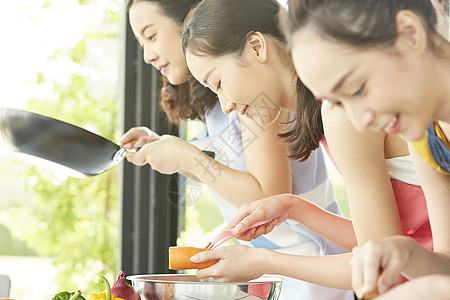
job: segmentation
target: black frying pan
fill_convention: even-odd
[[[116,164],[123,160],[129,150],[121,147],[107,139],[77,126],[62,121],[38,114],[13,108],[0,108],[0,131],[4,142],[11,147],[14,151],[40,158],[63,166],[80,173],[85,176],[92,176],[100,174],[114,166]],[[207,154],[214,157],[214,153],[203,151]]]

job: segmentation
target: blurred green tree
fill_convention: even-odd
[[[119,230],[118,187],[118,175],[116,167],[100,175],[83,179],[59,177],[49,171],[30,165],[23,174],[28,188],[34,191],[27,203],[19,203],[0,213],[0,224],[9,228],[14,238],[25,243],[40,256],[52,257],[57,271],[56,282],[61,290],[73,291],[79,289],[85,293],[97,292],[103,289],[97,282],[98,274],[106,275],[110,281],[114,280],[116,268]],[[115,64],[115,68],[118,72],[120,13],[120,9],[109,9],[119,6],[120,0],[98,1],[79,1],[78,6],[92,5],[104,6],[102,22],[92,33],[88,29],[83,37],[72,48],[64,47],[56,50],[48,58],[48,68],[36,74],[34,83],[37,88],[42,87],[50,91],[45,98],[37,97],[27,102],[26,109],[56,118],[85,128],[113,141],[118,138],[118,115],[117,90],[111,91],[118,84],[95,79],[101,78],[101,70],[96,70],[96,66],[86,66],[93,62],[100,63],[88,49],[94,49],[98,56],[99,48],[104,47],[103,52],[116,51],[112,56],[116,61],[104,58],[103,63]],[[65,70],[61,76],[55,75],[55,66],[62,63],[73,71]],[[43,9],[52,9],[52,1],[45,1]],[[48,292],[56,294],[57,290]]]

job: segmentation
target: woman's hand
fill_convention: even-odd
[[[281,224],[288,218],[289,218],[290,210],[296,202],[296,196],[289,194],[283,194],[279,195],[273,196],[241,206],[240,210],[232,220],[226,227],[225,229],[233,228],[234,227],[244,233],[236,238],[248,241],[256,238],[264,234],[271,232],[275,226]],[[254,223],[261,221],[269,221],[274,220],[271,223],[248,230]]]
[[[187,167],[188,162],[193,161],[192,157],[196,155],[203,155],[199,149],[185,141],[177,137],[168,135],[163,135],[157,140],[146,144],[136,153],[127,153],[127,159],[134,164],[139,166],[149,164],[153,170],[155,170],[163,174],[171,174],[185,171],[189,172],[189,167]]]
[[[131,149],[141,147],[146,144],[157,140],[161,137],[158,134],[145,127],[134,127],[127,131],[119,140],[119,145],[124,148]]]
[[[435,275],[429,275],[417,278],[392,289],[386,293],[376,298],[378,300],[396,300],[400,299],[419,300],[429,300],[427,299],[442,300],[449,299],[450,291],[450,275],[441,275],[437,274]]]
[[[192,262],[199,263],[218,259],[219,261],[215,264],[207,268],[198,270],[196,276],[199,278],[203,278],[212,277],[220,282],[245,282],[260,277],[265,273],[262,267],[264,267],[262,254],[267,249],[259,249],[241,245],[234,245],[232,246],[224,246],[211,251],[205,251],[197,254],[190,258]]]
[[[352,273],[352,286],[357,296],[361,297],[365,294],[369,294],[375,290],[382,294],[386,292],[398,283],[399,276],[408,263],[410,256],[414,246],[421,247],[410,239],[403,236],[394,236],[375,241],[369,241],[365,245],[353,248],[353,257],[351,261]],[[379,270],[383,271],[379,275]]]

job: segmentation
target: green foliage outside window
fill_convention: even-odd
[[[115,278],[119,231],[118,188],[118,171],[116,167],[100,175],[83,179],[59,177],[49,171],[16,160],[23,174],[15,180],[22,180],[31,192],[30,198],[10,206],[8,209],[0,211],[0,225],[8,228],[15,240],[24,243],[38,255],[44,257],[52,257],[57,271],[56,282],[60,290],[74,291],[78,289],[88,292],[103,289],[97,282],[98,274],[106,275],[111,282]],[[88,49],[94,39],[99,40],[103,38],[107,46],[116,43],[115,48],[104,51],[119,51],[119,11],[104,10],[103,26],[114,24],[116,29],[100,34],[87,32],[82,39],[71,49],[58,49],[48,58],[49,64],[60,59],[68,60],[75,71],[65,80],[56,80],[44,71],[36,74],[34,85],[52,89],[50,95],[44,99],[40,98],[30,99],[27,103],[25,109],[52,117],[77,125],[116,142],[119,135],[118,128],[118,115],[117,91],[111,92],[111,86],[95,82],[81,70],[90,58]],[[46,1],[44,9],[51,8],[51,1]],[[83,6],[88,4],[93,1],[79,1]],[[110,0],[110,2],[122,3],[118,0]],[[49,291],[50,296],[58,291]],[[26,254],[33,254],[28,251],[22,251]]]

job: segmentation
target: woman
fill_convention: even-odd
[[[311,151],[310,155],[304,157],[304,162],[289,161],[287,146],[277,134],[284,125],[280,111],[271,107],[270,97],[280,97],[274,94],[260,95],[251,100],[260,107],[257,118],[258,122],[235,113],[228,115],[223,113],[215,95],[213,106],[197,95],[200,90],[203,95],[210,90],[195,85],[195,80],[191,80],[181,45],[181,37],[182,25],[186,16],[196,1],[134,1],[128,3],[131,28],[144,50],[144,60],[159,69],[172,85],[182,86],[189,82],[184,92],[190,92],[189,96],[182,99],[175,97],[169,101],[163,100],[172,120],[177,120],[198,117],[204,121],[207,129],[207,137],[190,143],[173,136],[159,136],[146,128],[133,128],[121,138],[121,145],[128,148],[143,147],[138,153],[127,158],[132,162],[138,165],[148,164],[157,171],[168,174],[177,172],[196,178],[209,186],[213,191],[214,198],[223,215],[227,223],[237,211],[239,206],[267,196],[283,193],[299,194],[334,214],[339,212],[327,174],[321,150]],[[267,248],[288,253],[318,255],[340,253],[344,251],[300,225],[292,222],[281,225],[270,235],[252,241],[253,246]],[[313,291],[313,299],[316,291],[328,293],[332,297],[340,297],[344,294],[349,295],[347,291],[337,291],[305,284],[299,281],[290,280],[283,286],[282,295],[285,299],[308,299],[304,286]],[[216,151],[216,161],[201,152],[201,148]],[[166,85],[162,94],[178,88]],[[278,7],[275,2],[270,1],[269,6]],[[273,19],[270,26],[276,27]],[[246,89],[251,90],[251,85]]]
[[[407,141],[426,197],[432,226],[435,254],[408,240],[399,238],[397,243],[393,243],[392,248],[403,253],[414,253],[410,263],[403,262],[401,268],[391,268],[389,264],[398,265],[399,259],[386,260],[384,256],[374,256],[370,259],[372,251],[356,251],[354,267],[354,288],[360,294],[376,287],[379,266],[386,270],[380,278],[379,289],[383,292],[392,287],[398,274],[413,278],[428,274],[439,273],[449,274],[450,266],[450,240],[448,236],[450,203],[450,153],[449,148],[450,124],[450,43],[437,32],[440,18],[435,9],[440,6],[434,1],[396,1],[359,2],[351,1],[317,1],[309,3],[298,1],[291,1],[289,34],[292,38],[293,57],[299,75],[316,95],[342,105],[356,128],[363,130],[367,128],[397,134]],[[313,70],[325,65],[333,74],[325,81]],[[337,89],[329,89],[336,82],[340,83]],[[359,26],[348,26],[348,24],[359,24]],[[371,249],[373,245],[369,244],[366,248]]]
[[[324,129],[331,152],[344,178],[353,221],[332,215],[293,195],[276,196],[246,205],[244,209],[230,225],[234,225],[249,213],[254,212],[250,219],[241,224],[247,229],[256,219],[267,220],[276,218],[279,223],[289,218],[300,222],[307,227],[345,249],[351,249],[358,244],[371,239],[400,234],[409,235],[432,249],[430,229],[423,194],[417,184],[405,144],[394,136],[376,133],[358,133],[352,128],[343,111],[337,107],[326,107],[324,113],[324,128],[322,127],[321,106],[304,87],[294,72],[283,38],[276,34],[276,29],[271,27],[244,26],[252,20],[261,17],[254,12],[261,8],[262,0],[205,0],[199,4],[186,25],[183,34],[183,44],[189,69],[197,79],[217,93],[222,104],[229,111],[235,110],[251,117],[255,108],[252,103],[253,96],[246,87],[251,86],[269,95],[275,91],[284,91],[284,97],[271,97],[276,107],[298,112],[292,129],[284,135],[292,145],[291,155],[296,158],[302,158],[319,145]],[[349,255],[317,257],[305,256],[291,256],[237,246],[223,248],[194,256],[192,260],[197,262],[213,259],[221,259],[217,264],[197,272],[198,277],[212,276],[223,281],[245,280],[257,277],[263,273],[276,273],[331,287],[346,288],[351,287]],[[247,239],[269,232],[273,229],[273,224],[253,231],[242,238]],[[278,80],[261,80],[259,74],[265,74],[276,72]],[[422,211],[415,212],[408,209],[407,202],[421,207]],[[383,219],[382,225],[374,226],[374,220]],[[370,170],[362,179],[360,170]]]

